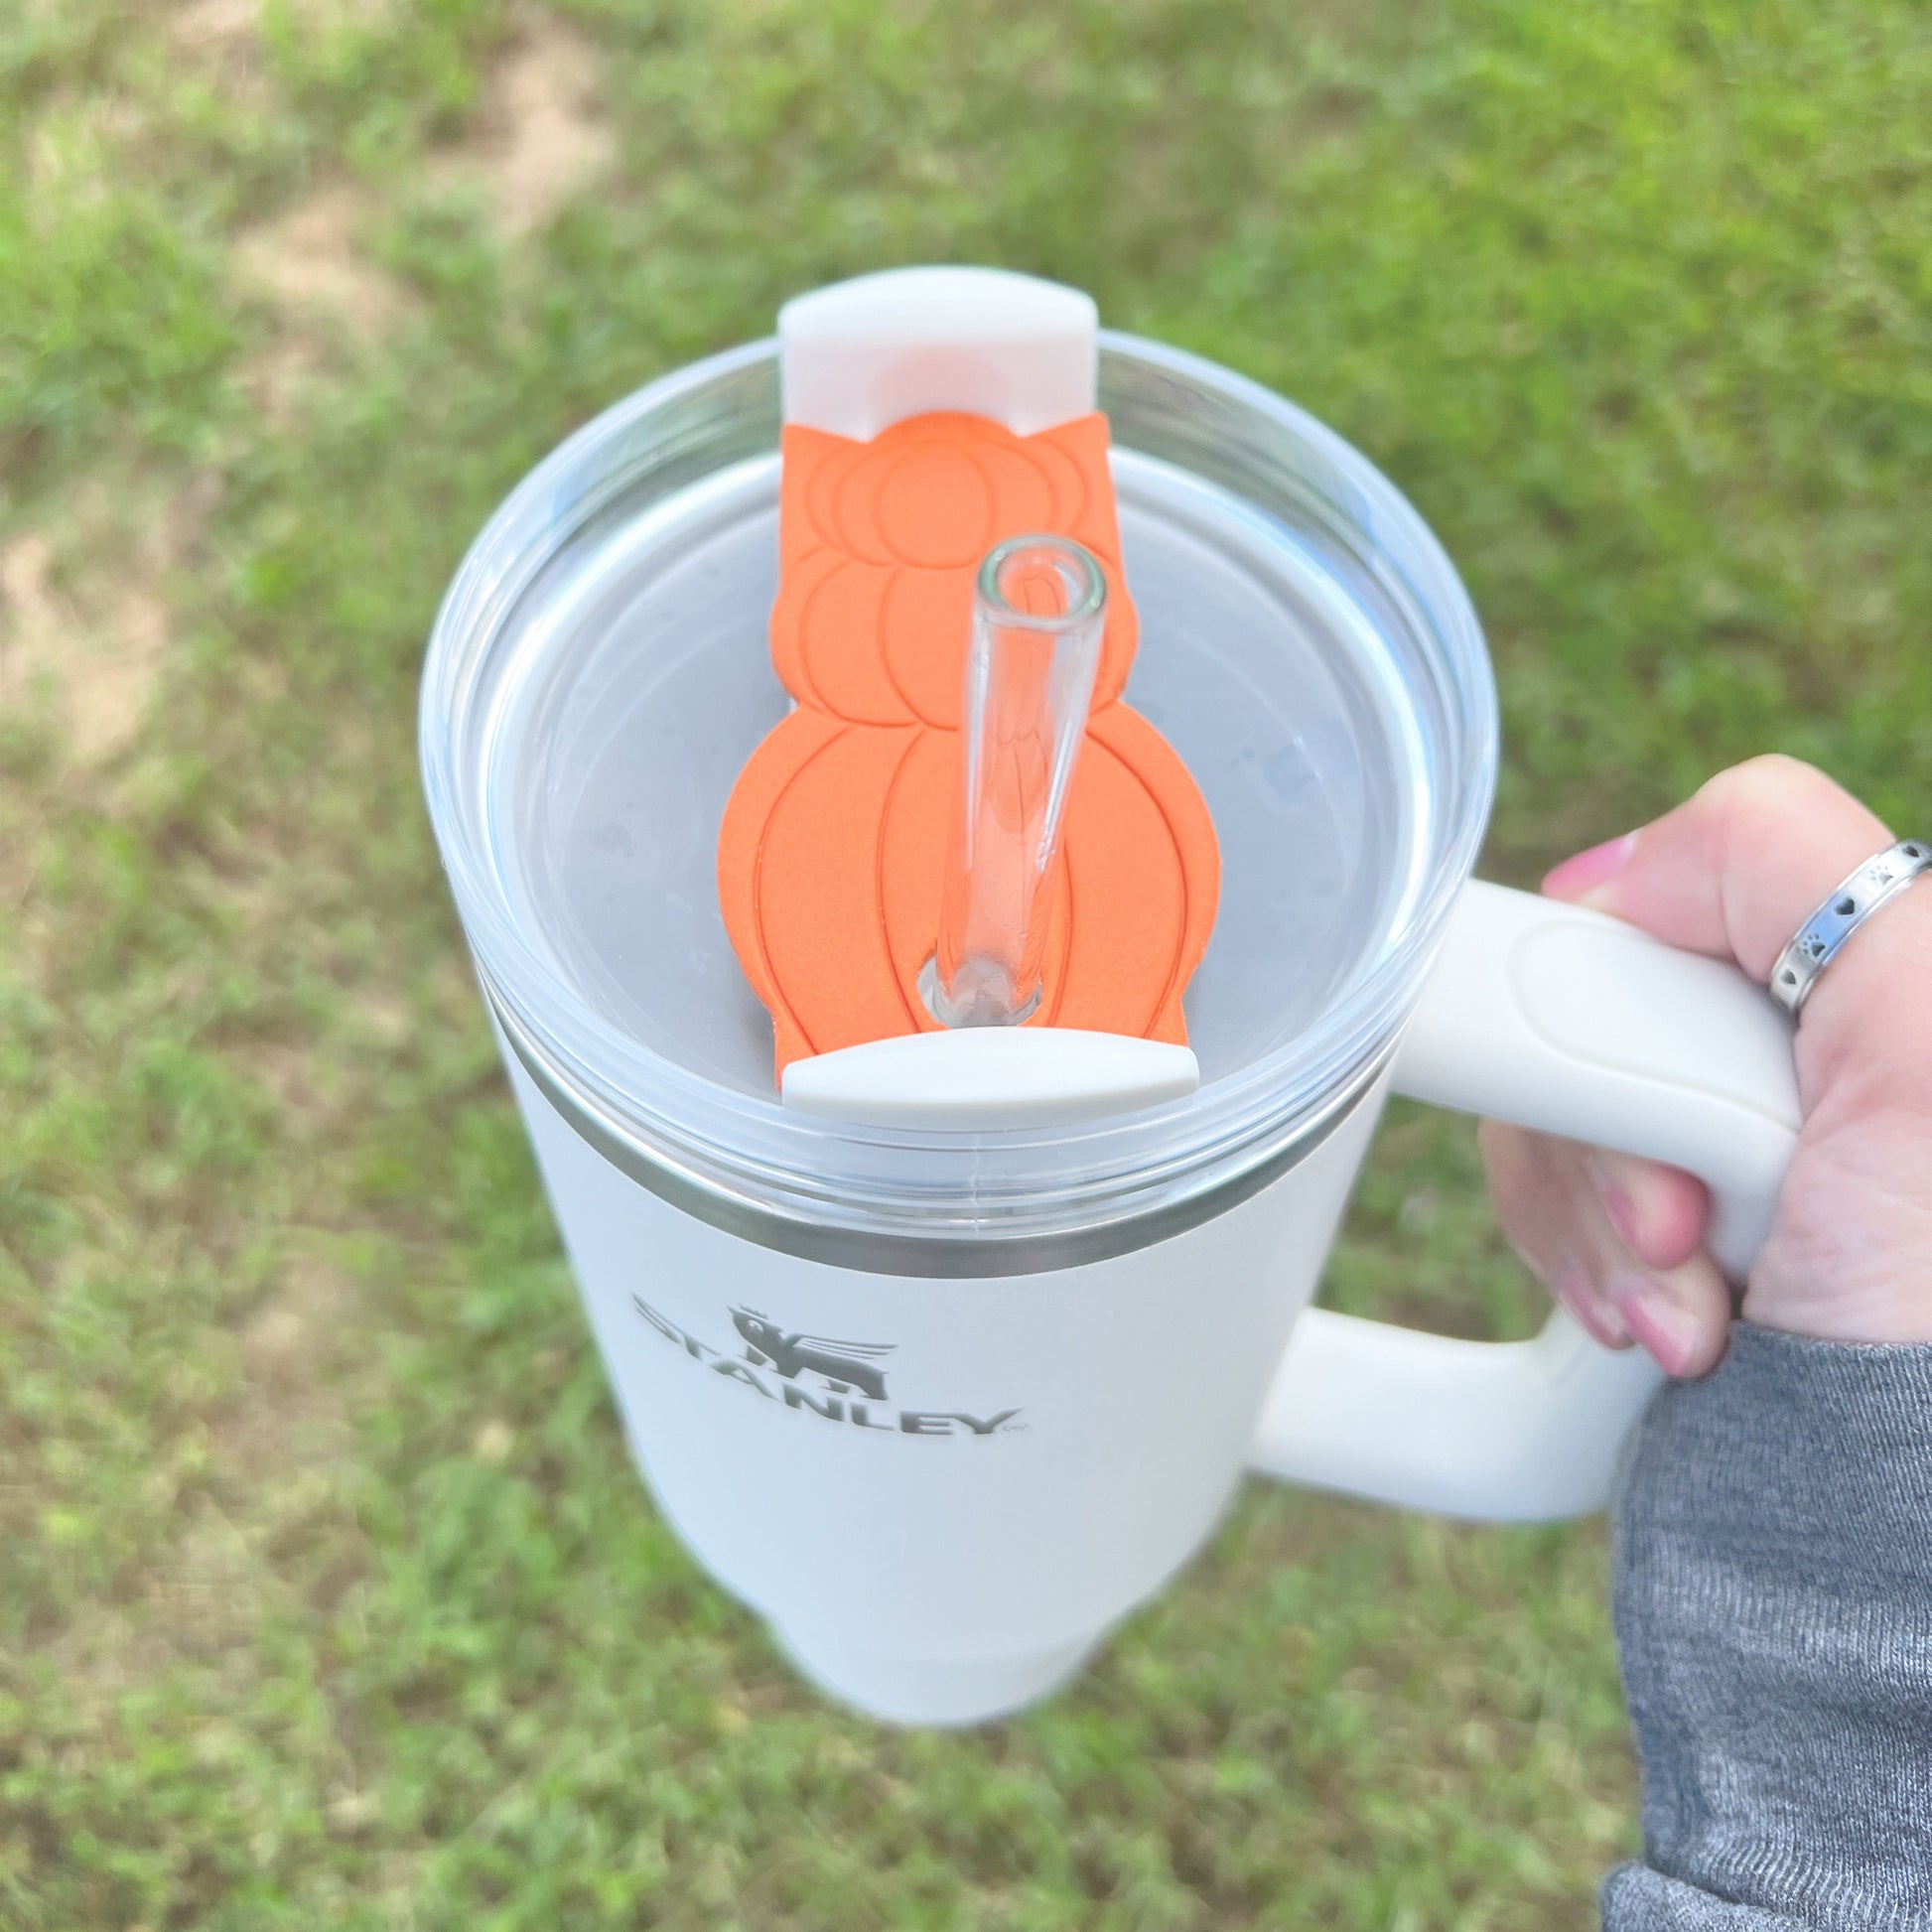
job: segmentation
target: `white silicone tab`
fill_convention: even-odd
[[[983,1027],[920,1034],[878,1040],[790,1062],[780,1083],[783,1104],[797,1111],[859,1125],[959,1131],[1057,1126],[1130,1112],[1193,1093],[1200,1082],[1194,1053],[1182,1046],[1111,1034],[1042,1027]]]
[[[1076,290],[1033,277],[983,267],[937,266],[890,270],[849,280],[793,299],[778,314],[782,420],[862,441],[908,417],[939,410],[987,416],[1019,435],[1033,434],[1088,414],[1096,407],[1097,310],[1091,298]]]

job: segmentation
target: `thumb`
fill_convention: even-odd
[[[1561,864],[1543,883],[1549,896],[1584,902],[1630,921],[1673,945],[1732,960],[1761,984],[1797,929],[1848,874],[1890,843],[1892,835],[1870,811],[1816,768],[1782,756],[1765,756],[1721,772],[1682,805],[1650,825]],[[1932,894],[1911,894],[1857,933],[1819,981],[1805,1008],[1797,1047],[1808,1107],[1821,1082],[1852,1065],[1877,1066],[1882,1058],[1907,1068],[1923,1068],[1932,1049],[1932,1019],[1922,995],[1932,950]]]

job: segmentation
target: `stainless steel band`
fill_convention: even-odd
[[[1798,1016],[1818,979],[1851,937],[1874,912],[1932,867],[1932,843],[1916,840],[1901,841],[1860,866],[1816,909],[1781,952],[1771,971],[1768,989],[1793,1016]]]
[[[549,1058],[480,971],[479,977],[499,1035],[543,1099],[581,1140],[629,1179],[684,1212],[736,1237],[808,1260],[865,1273],[928,1279],[982,1279],[1051,1272],[1131,1253],[1202,1225],[1256,1194],[1318,1148],[1370,1094],[1389,1055],[1385,1053],[1320,1121],[1312,1122],[1288,1146],[1194,1195],[1065,1231],[1015,1235],[929,1236],[891,1230],[843,1227],[793,1215],[724,1186],[643,1143],[598,1099]]]

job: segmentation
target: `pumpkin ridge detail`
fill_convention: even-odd
[[[726,929],[751,986],[773,1017],[776,1073],[794,1058],[936,1027],[917,986],[934,942],[959,759],[959,732],[975,574],[987,549],[1021,533],[1063,534],[1092,550],[1108,582],[1108,613],[1083,753],[1073,775],[1042,958],[1042,998],[1028,1025],[1059,1024],[1185,1042],[1180,997],[1206,946],[1218,895],[1219,855],[1205,802],[1173,748],[1121,698],[1138,639],[1138,619],[1123,577],[1104,417],[1095,414],[1023,438],[985,417],[936,413],[904,419],[866,443],[790,424],[783,431],[779,526],[780,586],[771,617],[771,664],[796,707],[752,754],[728,801],[719,836],[718,882]]]

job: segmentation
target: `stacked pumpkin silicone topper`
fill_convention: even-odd
[[[718,880],[726,927],[743,969],[773,1020],[776,1069],[870,1042],[941,1030],[934,973],[943,922],[992,880],[1035,925],[1026,970],[1035,985],[1018,1024],[1185,1045],[1182,993],[1208,941],[1218,897],[1218,850],[1205,802],[1175,752],[1122,697],[1140,637],[1123,570],[1105,417],[1096,412],[1093,304],[1072,290],[984,269],[890,272],[799,299],[781,314],[783,411],[779,589],[770,623],[770,659],[795,706],[745,765],[724,815]],[[1094,650],[1082,667],[1046,632],[1093,569]],[[1025,715],[1056,704],[1072,735],[1061,754]],[[989,658],[988,601],[997,619],[1010,599],[1007,656]],[[976,771],[964,730],[1000,726]],[[1039,869],[1030,897],[1013,882]]]

